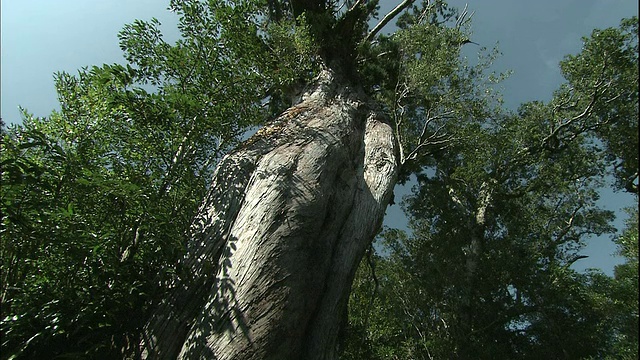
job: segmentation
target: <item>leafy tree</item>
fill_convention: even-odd
[[[39,358],[58,355],[115,358],[126,355],[138,356],[142,330],[150,312],[165,295],[176,277],[182,276],[179,261],[183,254],[192,220],[203,198],[214,167],[224,152],[237,143],[237,139],[267,112],[258,101],[268,81],[252,74],[246,66],[227,66],[235,54],[219,53],[203,47],[198,52],[191,49],[212,44],[204,27],[184,15],[180,29],[184,37],[174,47],[166,44],[157,30],[158,21],[138,22],[126,27],[121,34],[121,45],[131,65],[108,65],[81,70],[76,77],[62,72],[56,76],[56,86],[62,110],[46,118],[34,118],[24,111],[23,125],[2,130],[2,307],[3,357]],[[189,8],[190,16],[199,16],[196,8]],[[154,53],[155,57],[141,55],[145,49]],[[249,104],[238,108],[237,103]]]
[[[560,111],[575,108],[582,108],[586,117],[595,117],[599,120],[590,124],[597,132],[597,138],[601,140],[613,165],[613,171],[618,187],[637,194],[638,170],[638,88],[637,84],[638,74],[638,17],[622,20],[619,28],[610,28],[602,30],[595,29],[590,37],[583,38],[584,43],[583,50],[575,56],[567,56],[560,64],[561,70],[568,81],[568,85],[559,90],[555,97],[555,107]],[[575,126],[570,123],[566,126]]]
[[[204,195],[207,179],[221,151],[220,141],[232,141],[237,129],[222,129],[214,122],[206,123],[206,116],[194,119],[172,107],[171,101],[182,101],[167,93],[150,94],[132,82],[136,70],[118,65],[106,65],[92,70],[84,70],[76,77],[64,73],[57,76],[56,82],[62,110],[45,119],[35,118],[24,112],[23,125],[3,130],[2,175],[2,262],[3,356],[44,357],[57,354],[94,357],[101,354],[110,359],[121,353],[134,353],[150,308],[161,298],[176,271],[192,218]]]
[[[356,280],[350,307],[350,334],[344,358],[577,358],[623,356],[637,338],[631,308],[633,301],[615,299],[634,290],[628,283],[637,283],[637,275],[630,271],[618,290],[610,278],[598,273],[577,274],[570,266],[583,257],[578,253],[586,236],[611,232],[612,214],[596,208],[597,190],[603,185],[609,161],[628,164],[626,175],[637,171],[637,144],[627,143],[628,150],[614,150],[613,139],[620,139],[626,134],[637,134],[637,70],[637,39],[629,32],[630,24],[637,24],[637,19],[623,20],[621,28],[596,31],[586,40],[583,52],[567,58],[560,64],[567,80],[548,105],[540,102],[524,104],[516,114],[497,113],[489,117],[476,119],[452,130],[462,141],[452,144],[448,152],[435,154],[431,163],[425,162],[412,196],[404,201],[411,220],[411,235],[395,230],[385,231],[374,284],[379,295],[371,300],[372,284],[366,278]],[[627,325],[614,324],[610,319],[619,317]],[[621,350],[610,352],[616,342]],[[615,303],[626,304],[616,310]]]
[[[612,317],[615,323],[615,336],[613,356],[628,359],[638,358],[638,346],[639,342],[638,331],[638,238],[638,208],[629,211],[630,216],[627,222],[626,227],[622,235],[615,239],[619,250],[619,254],[625,258],[625,263],[615,266],[611,298],[613,299],[615,312]]]
[[[187,246],[188,238],[195,233],[192,220],[202,200],[213,166],[247,128],[262,122],[290,106],[300,94],[300,86],[311,79],[330,55],[327,46],[311,37],[337,24],[303,4],[270,4],[249,1],[228,3],[189,1],[172,1],[169,8],[179,14],[182,38],[174,45],[164,42],[156,20],[129,24],[119,35],[128,65],[109,65],[81,71],[77,77],[59,73],[56,81],[62,110],[46,119],[36,119],[25,113],[23,126],[3,130],[2,175],[3,224],[2,261],[3,356],[40,357],[44,356],[115,357],[119,354],[139,357],[142,328],[151,310],[166,294],[200,276],[190,272],[190,253],[182,261]],[[352,27],[364,24],[360,3],[348,13],[359,13],[356,21],[345,24],[343,40],[348,40]],[[233,177],[226,180],[221,192],[229,191],[236,181]],[[333,42],[348,52],[353,42]]]

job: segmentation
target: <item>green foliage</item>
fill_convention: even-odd
[[[268,43],[274,56],[279,59],[279,64],[282,68],[277,72],[285,72],[282,76],[282,81],[287,85],[296,81],[300,74],[312,73],[314,69],[313,57],[317,54],[317,49],[304,16],[302,16],[295,21],[285,21],[269,24],[266,31],[269,35]]]
[[[638,327],[638,296],[639,292],[638,285],[638,208],[630,209],[625,231],[614,241],[618,244],[619,254],[625,258],[625,263],[615,266],[614,273],[614,280],[612,286],[612,295],[615,311],[612,318],[616,325],[614,349],[614,354],[619,354],[620,358],[630,359],[638,358],[638,346],[639,342]]]
[[[107,65],[81,70],[76,77],[62,72],[55,77],[61,110],[46,118],[34,118],[25,112],[22,126],[2,130],[2,242],[0,248],[2,260],[2,358],[45,358],[59,356],[79,358],[104,358],[137,357],[139,338],[150,311],[164,296],[177,277],[181,277],[180,262],[193,218],[205,193],[208,180],[218,159],[251,126],[261,123],[268,114],[262,104],[270,84],[284,81],[269,71],[272,61],[263,65],[264,46],[259,39],[257,25],[245,16],[247,12],[259,13],[252,3],[209,6],[197,1],[175,1],[170,5],[181,17],[179,29],[183,37],[174,45],[164,42],[155,19],[149,22],[135,21],[120,33],[121,45],[129,65]]]
[[[46,118],[34,118],[25,111],[22,125],[2,130],[2,168],[0,248],[2,358],[139,358],[140,333],[151,311],[185,274],[180,266],[184,248],[216,162],[243,134],[293,104],[298,93],[322,67],[331,67],[348,86],[359,86],[385,109],[393,122],[400,147],[401,183],[415,173],[419,183],[404,204],[411,215],[411,234],[389,229],[383,235],[382,256],[371,254],[359,269],[351,298],[350,321],[343,346],[344,359],[431,358],[536,358],[637,357],[637,213],[618,242],[627,262],[617,267],[614,279],[595,272],[580,275],[571,269],[586,236],[609,233],[612,214],[597,207],[597,189],[611,168],[620,187],[637,193],[638,127],[637,18],[624,20],[620,28],[593,31],[580,54],[566,57],[560,66],[567,80],[550,103],[524,103],[516,115],[504,113],[493,86],[507,75],[487,73],[499,52],[480,49],[480,58],[471,65],[459,55],[471,36],[467,16],[437,0],[413,6],[399,18],[397,32],[367,41],[368,21],[377,17],[378,2],[225,1],[171,0],[168,8],[179,16],[180,39],[173,45],[164,40],[157,19],[129,23],[118,35],[127,63],[82,69],[77,75],[57,74],[55,82],[62,110]]]
[[[638,168],[638,105],[638,17],[622,20],[620,27],[601,30],[594,30],[590,37],[585,36],[583,50],[575,56],[568,56],[559,64],[568,84],[555,95],[555,106],[560,112],[576,111],[585,112],[584,118],[597,118],[597,121],[591,120],[587,126],[597,127],[597,135],[604,145],[612,165],[618,187],[637,194]]]
[[[310,28],[303,13],[297,20],[285,20],[266,24],[265,44],[269,48],[273,63],[274,86],[269,91],[271,112],[275,114],[291,105],[297,95],[302,91],[302,87],[317,73],[319,65],[318,47],[311,34]]]
[[[405,65],[407,93],[416,94],[405,102],[416,107],[414,124],[425,118],[423,111],[439,112],[428,103],[445,104],[440,114],[452,111],[458,121],[444,121],[439,124],[451,137],[445,152],[434,152],[430,158],[418,158],[417,185],[403,203],[410,218],[411,233],[388,229],[383,233],[373,279],[365,262],[361,265],[351,297],[348,337],[343,359],[434,358],[504,359],[575,358],[635,358],[637,345],[637,212],[624,235],[617,240],[629,262],[617,267],[615,279],[597,272],[577,273],[570,266],[581,259],[580,251],[589,236],[611,233],[613,214],[597,207],[598,189],[603,186],[612,159],[618,176],[627,163],[627,175],[637,171],[637,144],[626,142],[629,150],[614,146],[615,140],[637,138],[637,42],[627,29],[634,21],[624,21],[621,29],[595,30],[581,54],[566,58],[561,65],[567,80],[549,103],[524,103],[516,114],[504,113],[492,105],[500,103],[477,92],[465,92],[471,98],[463,104],[477,104],[477,111],[462,113],[447,101],[461,98],[453,91],[442,91],[445,85],[463,77],[468,85],[486,77],[473,70],[465,77],[454,76],[465,66],[437,38],[465,39],[454,31],[442,30],[431,39],[428,28],[404,41],[398,50],[424,46],[425,51],[413,50]],[[440,68],[420,63],[420,53],[436,54]],[[415,127],[406,138],[420,138],[420,127]]]
[[[265,19],[266,5],[259,1],[206,2],[194,0],[176,0],[171,2],[169,9],[180,16],[179,30],[182,36],[173,46],[163,40],[158,21],[154,19],[148,22],[137,20],[123,29],[119,34],[121,47],[127,60],[135,67],[138,80],[160,87],[163,92],[182,97],[173,107],[190,113],[184,117],[203,116],[234,119],[225,123],[226,128],[235,127],[240,134],[247,127],[261,124],[265,119],[263,112],[265,100],[269,102],[270,117],[291,105],[292,86],[301,86],[315,75],[318,68],[317,47],[304,16],[297,19],[270,22]],[[222,108],[236,113],[220,113]],[[226,100],[231,93],[234,101]],[[185,108],[187,104],[194,106]]]
[[[149,22],[137,20],[132,24],[126,26],[119,34],[121,47],[127,60],[135,69],[135,80],[158,87],[158,93],[166,96],[171,103],[168,107],[174,111],[180,112],[184,122],[191,121],[195,118],[234,119],[234,121],[217,121],[217,126],[224,126],[226,131],[233,129],[236,135],[260,120],[260,101],[265,91],[266,81],[259,71],[254,66],[261,54],[256,33],[256,26],[248,20],[236,19],[237,14],[229,13],[237,10],[224,7],[210,8],[200,1],[172,2],[170,8],[180,15],[179,29],[182,36],[173,46],[164,41],[159,29],[159,22],[154,19]],[[220,26],[219,21],[225,21],[225,27]],[[240,111],[237,104],[245,104]],[[233,34],[233,37],[225,38],[227,34]],[[236,58],[247,58],[237,62]],[[243,41],[242,46],[235,41]]]
[[[198,129],[180,127],[178,122],[171,124],[170,110],[159,97],[139,89],[128,89],[121,81],[131,69],[115,65],[81,72],[78,77],[61,74],[55,79],[63,111],[54,113],[48,118],[34,118],[25,112],[22,125],[3,131],[2,171],[2,307],[3,357],[40,358],[59,355],[95,358],[115,358],[134,353],[149,309],[159,301],[173,278],[191,220],[205,191],[205,181],[212,169],[201,165],[220,150],[197,137]]]

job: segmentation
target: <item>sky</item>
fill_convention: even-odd
[[[137,19],[148,20],[154,17],[160,20],[167,41],[177,39],[177,17],[166,10],[169,0],[104,0],[98,1],[76,0],[53,1],[49,0],[1,0],[1,40],[0,47],[1,93],[0,114],[5,123],[20,122],[19,105],[37,116],[47,116],[53,109],[59,109],[53,81],[55,72],[64,71],[73,74],[83,67],[124,61],[118,43],[117,34],[124,25]],[[638,4],[636,0],[492,0],[472,1],[450,0],[450,5],[462,8],[468,3],[469,13],[473,13],[472,41],[489,48],[497,45],[504,55],[495,62],[496,71],[512,70],[514,74],[502,84],[506,107],[514,109],[523,102],[535,100],[548,100],[563,80],[557,64],[565,55],[578,53],[581,48],[581,37],[589,35],[594,28],[617,27],[622,18],[638,15]],[[590,257],[573,266],[578,270],[592,267],[601,269],[608,274],[612,274],[613,266],[621,261],[613,255],[615,247],[608,236],[591,240],[582,253]],[[636,200],[629,195],[606,190],[602,195],[601,205],[613,210],[635,204]],[[396,205],[389,208],[385,224],[391,226],[401,226],[405,223],[400,208]],[[381,15],[396,5],[398,0],[381,0]],[[406,187],[396,189],[396,200],[409,191]],[[614,224],[620,229],[623,225],[622,217]]]

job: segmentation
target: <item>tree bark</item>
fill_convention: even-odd
[[[194,224],[193,236],[187,247],[185,263],[192,277],[176,289],[156,312],[146,328],[144,345],[145,357],[149,359],[336,359],[338,333],[346,311],[348,297],[355,270],[367,247],[378,232],[397,177],[397,144],[390,123],[363,93],[341,81],[330,71],[324,70],[313,88],[299,102],[262,129],[220,162],[209,193]]]

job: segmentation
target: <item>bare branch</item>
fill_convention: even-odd
[[[366,0],[357,0],[349,9],[347,12],[351,12],[354,11],[361,6],[364,5],[365,1]]]
[[[465,4],[464,8],[458,17],[457,16],[455,28],[460,29],[464,23],[468,20],[472,18],[475,13],[475,11],[471,13],[471,15],[468,14],[468,4]]]
[[[449,146],[455,138],[452,136],[441,135],[437,136],[431,135],[427,141],[421,143],[417,146],[411,152],[406,158],[406,160],[414,160],[418,155],[423,148],[427,146],[432,146],[441,145],[439,149],[443,149]]]
[[[365,38],[365,41],[369,41],[385,26],[402,11],[409,6],[413,4],[414,0],[405,0],[398,5],[392,10],[384,16],[376,26],[369,32]]]
[[[451,110],[443,113],[442,114],[431,117],[429,116],[430,112],[429,110],[428,114],[427,119],[424,124],[423,127],[419,140],[420,143],[425,141],[425,137],[428,126],[430,123],[436,120],[445,119],[449,119],[454,112],[455,111]],[[445,126],[443,125],[442,125],[429,137],[430,139],[437,135],[440,130]]]
[[[398,79],[395,86],[394,97],[393,112],[395,127],[396,138],[398,143],[400,162],[402,165],[405,161],[403,142],[402,135],[400,130],[401,126],[404,116],[404,108],[401,103],[404,98],[408,93],[409,91],[408,87],[405,82],[401,82],[399,74],[398,75]],[[398,115],[398,111],[400,111],[400,115]],[[402,85],[402,90],[399,89]]]
[[[593,97],[590,102],[585,108],[583,112],[564,122],[563,122],[557,127],[550,132],[550,134],[545,137],[542,141],[543,144],[545,144],[553,138],[557,138],[563,129],[569,127],[572,123],[585,117],[589,115],[593,109],[594,106],[597,99],[597,91],[594,91]],[[586,129],[581,129],[580,133],[581,132]],[[577,133],[573,135],[578,135]]]
[[[547,143],[550,139],[554,137],[558,137],[560,132],[565,128],[569,126],[573,123],[586,117],[590,116],[600,95],[600,88],[603,84],[601,83],[596,84],[596,85],[590,100],[587,105],[581,113],[564,122],[560,123],[559,126],[554,129],[552,129],[551,133],[542,140],[543,144]],[[589,130],[593,130],[601,125],[601,123],[597,123],[591,126],[584,126],[579,129],[577,133],[572,134],[571,139],[575,138],[579,134]],[[605,92],[608,87],[608,85],[604,85]]]
[[[559,232],[554,241],[559,244],[566,242],[564,240],[565,238],[570,232],[574,227],[574,223],[575,219],[579,212],[583,207],[582,203],[581,205],[580,203],[573,211],[570,216],[569,220],[565,221],[566,226],[563,228],[558,229]]]

